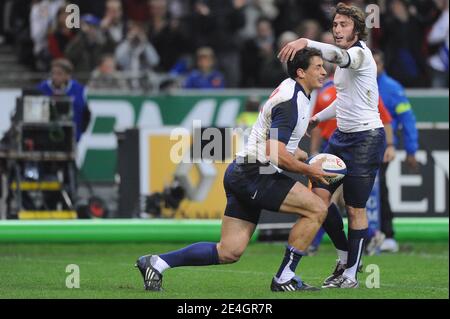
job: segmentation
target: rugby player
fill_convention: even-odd
[[[367,36],[364,12],[357,7],[339,3],[333,16],[332,30],[335,45],[318,42],[303,38],[292,41],[282,48],[278,56],[282,62],[292,59],[299,50],[309,47],[321,50],[324,59],[337,65],[334,77],[338,97],[325,109],[310,119],[310,130],[320,122],[336,117],[338,129],[333,133],[324,152],[333,154],[341,158],[347,165],[347,175],[338,183],[327,185],[320,183],[313,183],[313,190],[325,203],[329,204],[333,192],[343,183],[344,198],[348,215],[348,241],[344,232],[342,219],[330,211],[323,225],[336,247],[339,259],[334,271],[323,283],[322,288],[358,288],[357,273],[364,247],[364,241],[368,233],[368,220],[365,207],[374,183],[377,172],[383,160],[384,151],[386,147],[385,134],[378,109],[377,67],[371,52],[364,41]]]
[[[320,198],[305,186],[283,173],[284,170],[305,175],[317,183],[327,184],[326,177],[336,176],[324,172],[321,167],[323,161],[318,161],[312,165],[305,164],[308,155],[297,146],[307,129],[311,112],[310,107],[310,95],[311,91],[322,86],[326,75],[320,50],[311,48],[307,48],[298,51],[287,65],[289,77],[278,86],[263,107],[251,131],[247,145],[227,168],[224,178],[224,186],[227,198],[227,203],[222,221],[221,238],[219,243],[203,242],[193,244],[179,250],[157,255],[148,255],[140,257],[136,263],[143,277],[145,290],[161,291],[163,272],[170,268],[185,266],[197,266],[234,263],[238,261],[246,248],[255,229],[262,209],[291,213],[301,216],[291,230],[280,267],[273,278],[270,287],[272,291],[295,291],[318,290],[303,281],[295,272],[300,261],[326,216],[327,206]]]

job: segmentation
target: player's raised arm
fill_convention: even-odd
[[[283,47],[278,56],[281,61],[285,62],[292,59],[296,52],[306,47],[310,47],[318,49],[322,52],[324,59],[329,62],[336,64],[341,67],[346,68],[358,69],[362,62],[364,58],[364,54],[361,48],[357,47],[351,48],[347,50],[338,47],[333,45],[316,41],[310,40],[305,38],[301,38],[287,44],[285,47]]]
[[[333,21],[332,32],[334,39],[334,45],[310,40],[305,38],[301,38],[297,40],[290,42],[282,48],[278,56],[282,62],[286,62],[290,60],[295,56],[296,52],[306,47],[319,49],[322,53],[324,59],[332,63],[336,64],[342,68],[359,69],[365,57],[363,46],[359,41],[364,41],[367,37],[367,32],[365,24],[365,15],[363,11],[353,6],[348,6],[343,3],[339,3],[333,16]]]

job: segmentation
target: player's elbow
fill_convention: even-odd
[[[285,144],[276,140],[268,140],[266,146],[266,155],[271,162],[279,167],[284,169],[288,169],[290,166],[290,162],[291,162],[288,156],[287,157],[288,153],[286,149]]]

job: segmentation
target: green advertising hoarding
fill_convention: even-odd
[[[191,129],[193,120],[200,120],[203,126],[234,127],[236,118],[243,109],[248,99],[257,97],[262,104],[271,92],[266,90],[236,91],[221,91],[217,93],[193,92],[184,92],[168,95],[144,96],[131,96],[92,94],[88,97],[93,119],[78,146],[77,162],[81,170],[82,178],[97,182],[113,182],[116,169],[116,157],[117,140],[114,132],[134,127],[143,128],[152,128],[164,126],[180,126]],[[437,123],[449,121],[448,94],[430,94],[430,91],[418,91],[408,95],[416,115],[418,122],[428,122]]]

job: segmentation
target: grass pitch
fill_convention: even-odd
[[[370,264],[376,264],[380,270],[380,289],[370,289],[365,286],[366,280],[370,274],[366,272],[359,275],[360,288],[347,290],[322,290],[318,292],[298,293],[272,293],[269,288],[272,277],[277,270],[284,252],[284,243],[259,243],[251,244],[239,262],[231,265],[174,268],[165,272],[163,282],[164,292],[157,293],[144,291],[140,273],[133,266],[138,256],[150,253],[161,253],[183,247],[183,244],[157,244],[153,243],[107,244],[0,244],[0,298],[113,298],[184,299],[197,298],[232,299],[263,298],[267,299],[316,298],[449,298],[449,251],[448,242],[429,243],[402,243],[400,252],[396,254],[384,254],[363,258],[364,268]],[[325,277],[333,270],[336,256],[331,244],[323,244],[317,256],[303,257],[297,272],[308,283],[319,286]],[[65,272],[68,264],[77,264],[80,270],[80,289],[70,289],[66,288],[66,278],[71,274]]]

